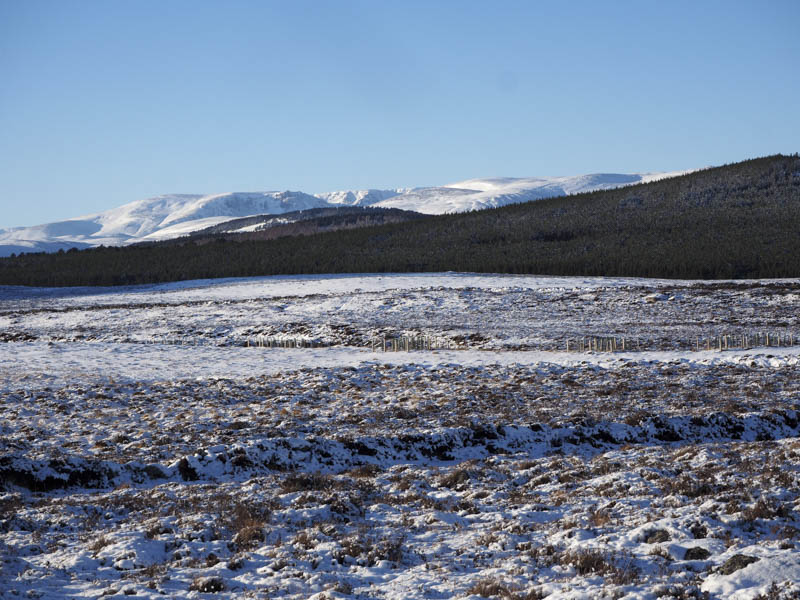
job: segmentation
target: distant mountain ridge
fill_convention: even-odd
[[[390,210],[341,205],[340,209],[313,209],[311,213],[333,210],[338,213],[295,222],[266,224],[281,217],[229,224],[222,232],[115,248],[92,248],[77,252],[24,254],[13,258],[0,258],[0,285],[66,286],[127,285],[195,279],[302,274],[432,272],[444,271],[578,276],[649,277],[685,279],[750,279],[800,277],[800,155],[779,154],[696,171],[679,177],[529,202],[517,202],[493,209],[434,216],[406,213],[397,216],[407,220],[388,220]],[[456,198],[493,190],[476,190],[464,195],[463,182],[451,188]],[[472,187],[497,185],[497,181],[470,182]],[[499,181],[504,190],[509,182]]]
[[[46,252],[103,245],[116,246],[147,241],[159,241],[183,236],[233,219],[258,215],[277,215],[303,210],[341,206],[354,206],[399,209],[427,214],[457,213],[530,201],[561,195],[605,189],[651,181],[685,172],[648,174],[596,174],[566,177],[473,179],[437,187],[355,190],[339,191],[313,195],[298,191],[277,191],[204,195],[196,194],[171,194],[132,202],[104,212],[36,226],[0,230],[0,257],[23,252]]]
[[[399,188],[390,190],[373,189],[361,190],[347,190],[316,194],[317,197],[322,199],[333,205],[364,206],[375,206],[392,198],[408,193],[413,188]]]

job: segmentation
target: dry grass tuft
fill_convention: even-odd
[[[231,530],[236,532],[232,540],[233,547],[239,551],[252,550],[257,544],[265,541],[264,528],[269,520],[269,510],[265,508],[259,508],[239,503],[233,506],[231,513],[228,516],[229,519],[228,526]]]
[[[605,509],[594,509],[590,511],[588,518],[589,524],[593,527],[599,528],[603,527],[607,525],[611,522],[611,515],[609,510]]]
[[[639,576],[639,569],[634,565],[633,556],[621,554],[608,554],[592,549],[584,550],[568,550],[560,555],[560,560],[562,564],[573,566],[579,575],[587,575],[594,574],[602,576],[609,582],[614,584],[623,585],[635,582]]]
[[[280,489],[281,493],[292,493],[302,491],[326,491],[334,487],[334,481],[331,476],[318,473],[294,473],[288,475],[283,481]]]
[[[189,591],[196,591],[202,593],[215,593],[225,591],[225,585],[223,579],[218,576],[211,576],[209,577],[198,577],[193,580],[189,587]]]
[[[438,479],[438,485],[452,489],[463,489],[470,481],[473,474],[470,470],[462,468],[457,468],[444,475]]]
[[[489,578],[478,581],[465,591],[469,594],[477,595],[486,598],[501,598],[509,600],[541,600],[546,597],[542,592],[536,589],[532,589],[525,592],[521,592],[510,587],[502,583],[496,578]]]
[[[113,539],[109,536],[103,536],[98,538],[87,547],[95,555],[99,552],[104,548],[112,544],[113,544]]]

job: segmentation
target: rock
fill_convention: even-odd
[[[700,547],[693,547],[687,549],[685,553],[684,560],[704,560],[710,557],[711,553],[707,549]]]
[[[719,572],[724,575],[728,575],[734,572],[744,568],[749,565],[760,560],[759,558],[740,554],[736,554],[730,558],[719,568]]]

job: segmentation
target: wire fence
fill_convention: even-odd
[[[435,336],[419,335],[417,336],[382,337],[372,336],[370,346],[373,351],[393,352],[402,351],[429,350],[438,350],[443,349],[452,350],[465,348],[448,338]]]
[[[793,347],[798,344],[798,337],[792,332],[776,332],[759,331],[749,332],[724,333],[711,336],[696,336],[692,339],[683,338],[676,344],[668,343],[666,349],[678,349],[700,351],[748,350],[758,348]],[[240,346],[257,348],[286,349],[324,348],[343,344],[306,336],[270,336],[260,335],[224,340],[182,335],[163,335],[137,341],[147,344],[186,346]],[[590,335],[566,338],[559,346],[557,341],[545,345],[541,350],[573,352],[577,353],[600,352],[632,352],[665,350],[665,338],[658,339],[638,337]],[[370,336],[366,345],[363,340],[355,346],[368,348],[375,352],[425,351],[442,350],[468,350],[469,345],[444,336],[421,335],[402,335]]]
[[[708,337],[695,336],[691,344],[691,350],[700,351],[748,350],[756,348],[783,347],[795,347],[797,340],[793,332],[739,332],[720,334]],[[635,337],[607,336],[583,336],[567,338],[563,345],[567,352],[620,352],[641,351],[659,349],[652,341]]]
[[[304,337],[291,337],[277,336],[271,337],[260,335],[253,338],[246,338],[243,345],[247,347],[274,348],[311,348],[328,347],[332,345],[328,342],[312,338]]]

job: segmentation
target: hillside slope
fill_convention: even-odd
[[[389,208],[364,207],[355,205],[344,205],[284,213],[280,215],[262,215],[242,218],[224,222],[190,234],[190,238],[196,243],[215,241],[222,239],[238,242],[256,240],[266,240],[295,235],[311,235],[317,233],[385,224],[405,222],[425,218],[425,214]],[[180,244],[186,241],[182,238],[171,241],[175,244]]]
[[[429,217],[417,221],[267,241],[219,242],[199,246],[191,242],[161,246],[95,249],[50,255],[40,254],[0,260],[0,284],[47,285],[86,285],[140,283],[199,278],[304,273],[459,271],[577,275],[635,276],[678,278],[751,278],[800,276],[800,157],[775,155],[644,184],[465,213]]]
[[[259,192],[208,195],[186,194],[175,194],[137,201],[107,211],[58,222],[31,227],[0,230],[0,255],[23,252],[52,251],[74,247],[80,248],[103,245],[114,246],[143,241],[174,238],[233,218],[261,214],[281,214],[293,211],[330,206],[325,200],[300,192]]]
[[[652,174],[597,174],[563,177],[529,178],[495,178],[473,179],[455,183],[440,187],[421,188],[410,190],[374,204],[374,206],[389,208],[397,208],[434,215],[456,213],[498,207],[548,198],[592,191],[608,189],[682,175],[687,172],[673,172]]]
[[[0,230],[0,257],[22,252],[54,251],[103,245],[114,246],[180,237],[237,218],[258,215],[276,215],[308,209],[343,206],[395,208],[427,214],[439,214],[461,212],[596,189],[603,189],[644,181],[653,175],[596,174],[554,178],[508,178],[476,179],[440,187],[410,189],[338,191],[314,196],[301,192],[265,192],[217,194],[213,195],[173,194],[137,201],[103,212],[38,226]],[[661,178],[675,174],[658,174]]]

